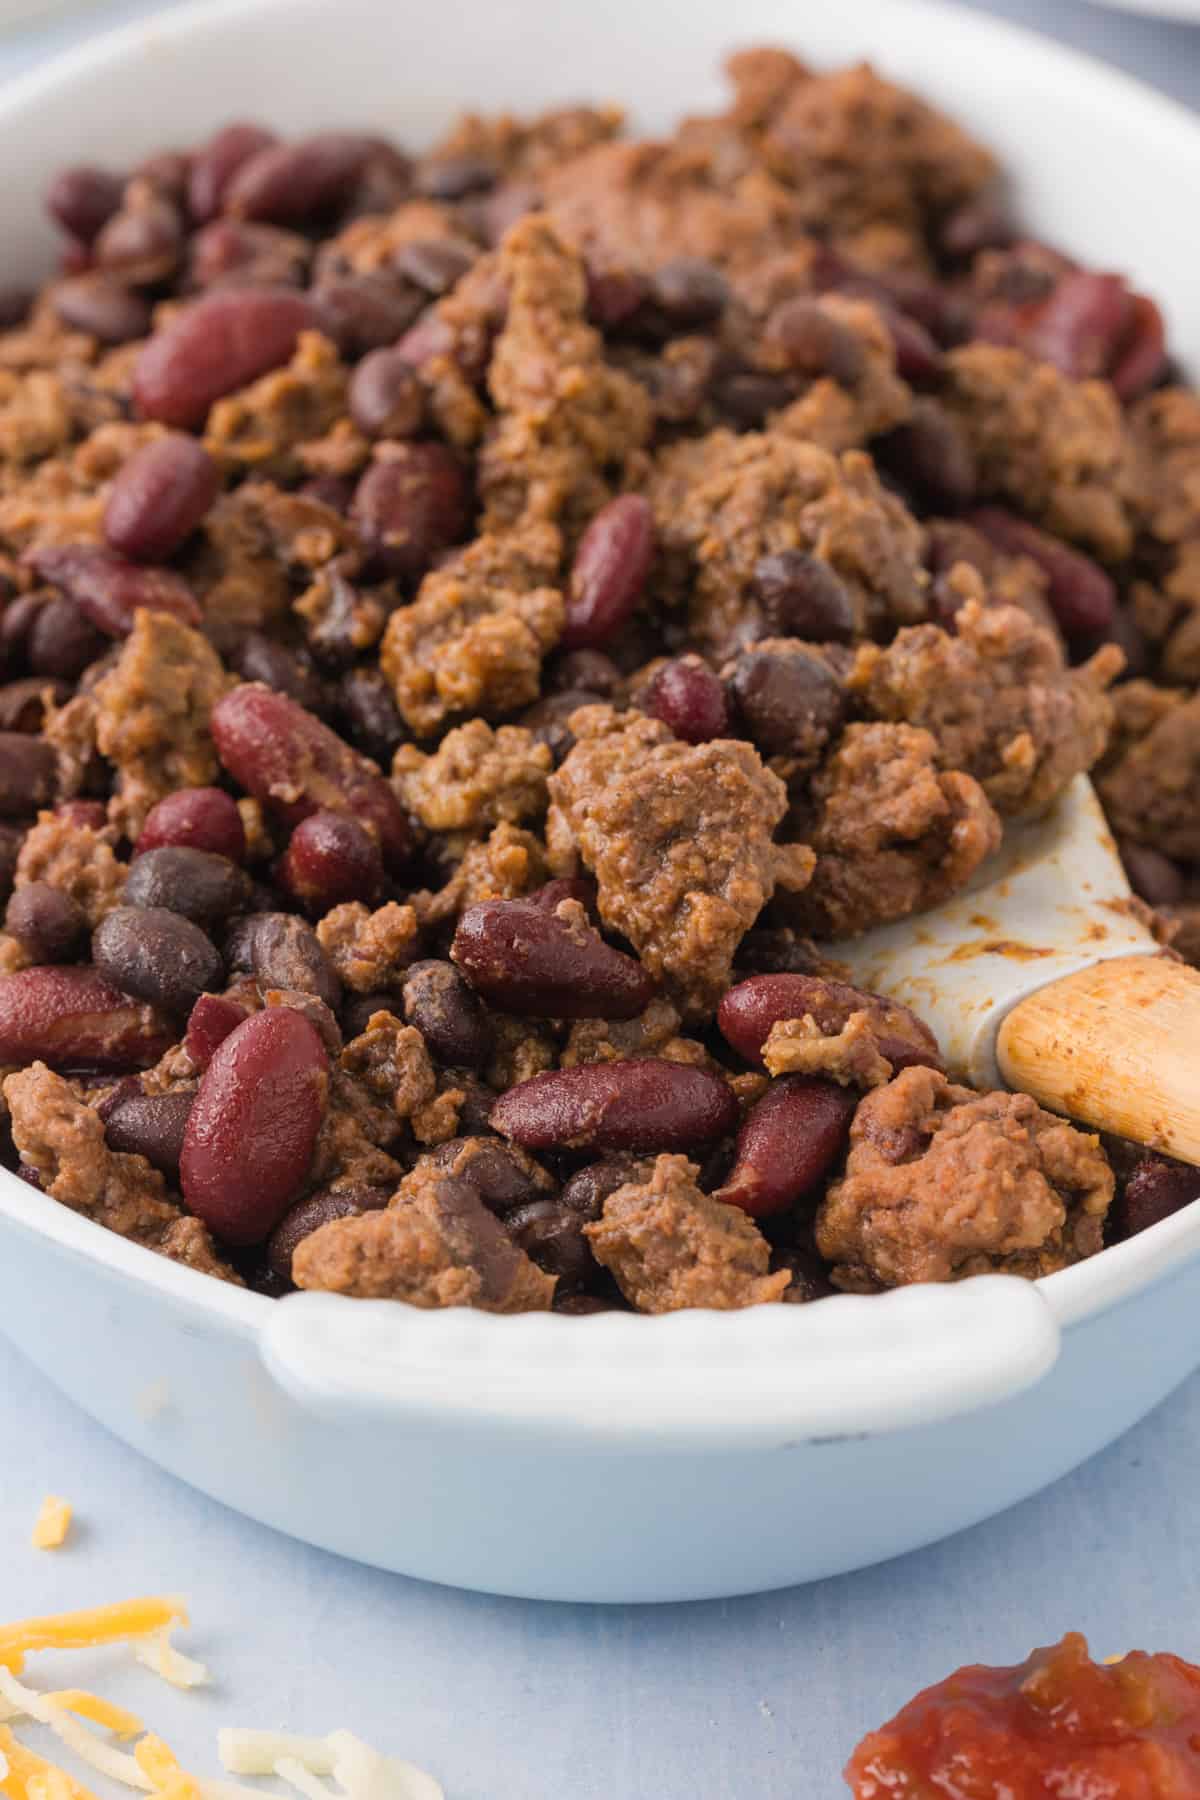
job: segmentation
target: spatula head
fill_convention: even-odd
[[[995,1057],[996,1035],[1006,1014],[1022,999],[1061,977],[1105,959],[1155,950],[1151,931],[1139,920],[1118,854],[1090,780],[1079,775],[1041,819],[1007,827],[1002,848],[979,869],[969,886],[941,907],[837,945],[834,953],[851,967],[857,984],[905,1002],[934,1029],[951,1073],[984,1089],[1002,1085]]]

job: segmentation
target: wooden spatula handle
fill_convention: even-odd
[[[1002,1023],[997,1044],[998,1065],[1007,1084],[1030,1093],[1049,1108],[1200,1165],[1200,972],[1163,956],[1137,955],[1102,962],[1052,983],[1018,1004]]]

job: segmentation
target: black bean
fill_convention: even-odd
[[[23,944],[37,963],[71,962],[79,949],[86,931],[86,919],[80,907],[69,894],[45,881],[35,881],[24,885],[15,891],[8,903],[5,919],[5,929]]]
[[[266,1255],[268,1266],[277,1279],[290,1285],[292,1256],[299,1243],[322,1226],[335,1220],[358,1216],[365,1212],[384,1209],[392,1195],[388,1187],[353,1186],[339,1189],[322,1189],[299,1201],[286,1212],[267,1240]]]
[[[751,650],[739,657],[731,681],[732,691],[748,733],[763,753],[812,756],[823,747],[841,725],[846,704],[838,681],[822,661],[801,652]]]
[[[854,632],[854,614],[845,584],[825,559],[793,548],[763,556],[754,566],[753,585],[769,634],[799,638],[812,642],[849,642]]]
[[[459,971],[449,962],[428,960],[412,964],[405,977],[403,988],[404,1018],[421,1032],[434,1059],[447,1066],[478,1069],[490,1054],[494,1035],[483,1006]]]
[[[219,952],[200,927],[177,912],[161,907],[125,906],[110,912],[93,933],[92,956],[96,967],[119,989],[175,1015],[188,1012],[201,993],[220,986],[224,969]]]
[[[166,909],[204,926],[219,923],[248,904],[249,882],[244,872],[226,856],[185,846],[164,846],[141,853],[132,864],[123,895],[126,905]]]
[[[195,1097],[194,1091],[184,1090],[155,1094],[137,1094],[121,1100],[108,1114],[105,1126],[106,1139],[110,1148],[116,1151],[141,1155],[174,1184],[178,1183],[180,1158],[185,1130]]]

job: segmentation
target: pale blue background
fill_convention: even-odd
[[[221,1688],[203,1697],[178,1697],[124,1670],[105,1684],[144,1705],[198,1771],[215,1772],[213,1730],[222,1720],[323,1730],[342,1723],[437,1772],[452,1800],[835,1800],[841,1765],[859,1734],[962,1660],[1012,1661],[1071,1626],[1087,1630],[1099,1655],[1140,1644],[1200,1658],[1200,1380],[1194,1380],[1121,1444],[1035,1501],[935,1549],[853,1577],[743,1601],[652,1609],[561,1607],[491,1600],[382,1576],[298,1546],[240,1519],[172,1482],[91,1425],[0,1341],[0,1619],[161,1587],[191,1594],[197,1624],[188,1644],[215,1665]],[[993,0],[989,9],[1092,49],[1200,108],[1200,32],[1075,4]],[[96,8],[0,40],[0,78],[106,21],[151,10],[129,4]],[[52,1558],[26,1548],[32,1517],[47,1488],[75,1498],[84,1524],[70,1549]],[[69,1329],[47,1300],[48,1328]],[[1190,221],[1180,254],[1195,254]]]

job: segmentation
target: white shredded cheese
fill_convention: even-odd
[[[274,1773],[293,1787],[308,1800],[335,1800],[332,1790],[318,1777],[310,1772],[303,1763],[293,1757],[280,1757],[274,1767]]]
[[[137,1660],[176,1688],[187,1689],[208,1684],[210,1680],[210,1672],[204,1664],[183,1654],[170,1641],[170,1626],[159,1629],[133,1642],[133,1651]]]
[[[101,1741],[72,1715],[52,1700],[23,1685],[6,1669],[0,1666],[0,1695],[17,1712],[47,1726],[90,1767],[116,1781],[144,1792],[153,1791],[153,1784],[140,1768],[133,1757]]]
[[[326,1739],[276,1731],[224,1727],[218,1731],[218,1755],[223,1767],[231,1773],[243,1775],[269,1775],[274,1773],[278,1762],[284,1758],[293,1759],[312,1775],[330,1775],[334,1772],[335,1755]]]

